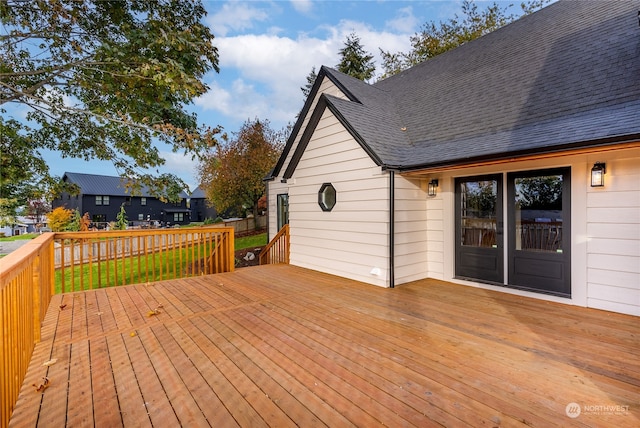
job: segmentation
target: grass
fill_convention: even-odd
[[[36,234],[38,233],[31,233],[27,234],[23,234],[14,236],[6,237],[0,237],[0,242],[7,242],[21,240],[28,240],[33,239],[40,235]]]
[[[196,244],[193,249],[180,249],[165,251],[161,253],[150,254],[141,257],[139,269],[137,258],[131,259],[127,257],[116,261],[110,260],[108,269],[103,261],[99,270],[98,263],[76,267],[72,269],[64,269],[65,292],[76,291],[84,289],[116,286],[123,284],[123,276],[126,284],[150,282],[162,279],[169,279],[186,276],[184,272],[195,267],[196,270],[200,269],[200,260],[208,256],[209,250]],[[235,250],[263,247],[267,242],[267,233],[235,238]],[[60,270],[56,270],[55,277],[56,293],[60,293],[62,289],[62,274]],[[116,282],[114,271],[114,263],[117,263],[118,277]],[[80,284],[82,278],[84,285]],[[88,283],[91,276],[91,284]]]
[[[240,250],[248,248],[257,248],[265,246],[267,243],[267,232],[259,234],[241,237],[235,239],[235,251]]]
[[[200,271],[202,260],[208,257],[210,253],[209,248],[203,245],[195,245],[189,248],[164,251],[140,256],[139,261],[137,257],[131,258],[127,256],[116,260],[102,261],[99,266],[97,262],[90,265],[77,266],[72,269],[68,268],[64,269],[65,292],[110,287],[114,286],[157,281],[163,279],[170,279],[184,277],[190,270],[194,270],[196,275]],[[58,269],[55,273],[55,292],[59,294],[62,290],[62,272]],[[191,271],[188,275],[195,275]]]

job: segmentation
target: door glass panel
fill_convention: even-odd
[[[562,252],[562,228],[563,224],[562,201],[563,175],[545,175],[515,178],[514,184],[515,188],[515,249],[536,252]]]
[[[493,248],[497,247],[496,232],[496,222],[497,190],[498,184],[496,180],[483,180],[479,181],[465,181],[460,183],[460,214],[461,240],[460,244],[464,246],[481,247],[488,247]]]

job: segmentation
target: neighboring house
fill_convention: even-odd
[[[180,203],[164,202],[153,196],[149,190],[143,186],[139,193],[132,195],[122,178],[111,176],[66,172],[63,176],[63,181],[75,184],[80,188],[78,196],[65,193],[52,201],[52,208],[62,207],[79,211],[81,215],[88,212],[93,223],[100,225],[106,222],[115,222],[120,209],[123,203],[128,220],[132,224],[142,224],[149,221],[167,224],[190,224],[190,210],[186,207],[187,194],[182,191]]]
[[[269,213],[270,238],[285,222],[290,224],[290,263],[387,288],[426,277],[570,304],[640,315],[640,32],[637,1],[602,2],[561,0],[498,30],[372,85],[323,66],[268,184]]]
[[[22,223],[18,218],[17,222],[10,226],[6,226],[0,227],[0,236],[6,237],[22,235],[30,232],[29,231],[29,225]]]
[[[217,218],[217,213],[214,207],[210,206],[206,198],[204,190],[199,186],[191,193],[190,198],[191,220],[195,222],[202,222],[208,218],[214,220]]]
[[[26,227],[26,233],[33,233],[38,232],[40,227],[47,227],[47,219],[45,213],[41,217],[41,221],[39,222],[34,218],[26,216],[17,216],[17,222]]]

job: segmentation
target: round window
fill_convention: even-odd
[[[336,191],[331,183],[323,183],[318,193],[318,202],[320,206],[323,211],[331,211],[336,203]]]

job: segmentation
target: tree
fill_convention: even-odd
[[[49,228],[53,231],[58,232],[67,230],[72,220],[73,212],[70,210],[62,207],[58,207],[47,215]]]
[[[372,61],[373,57],[370,53],[366,52],[360,42],[360,38],[352,32],[347,38],[342,49],[339,52],[341,58],[340,62],[335,67],[341,72],[364,81],[367,81],[373,77],[375,70],[375,65]]]
[[[437,24],[432,21],[423,25],[422,30],[411,37],[411,49],[408,53],[402,52],[394,53],[380,50],[383,61],[382,66],[384,70],[383,78],[396,74],[406,69],[495,30],[519,18],[520,15],[508,12],[511,6],[501,7],[495,3],[489,5],[483,10],[479,11],[473,0],[464,0],[462,4],[462,18],[457,15],[448,21]],[[522,14],[529,14],[539,9],[551,0],[530,0],[520,5]]]
[[[75,1],[65,0],[1,0],[0,5],[0,20],[3,30],[0,39],[0,131],[2,143],[2,199],[18,199],[23,197],[18,190],[7,186],[5,182],[19,184],[43,180],[52,181],[48,167],[39,153],[42,149],[57,150],[64,157],[111,160],[122,175],[161,190],[161,184],[146,171],[159,168],[164,162],[155,143],[166,142],[176,151],[182,150],[195,156],[213,143],[220,129],[199,126],[195,115],[184,107],[208,89],[202,80],[206,72],[218,69],[218,53],[209,29],[200,22],[206,13],[200,0],[124,0],[109,2],[98,0]],[[26,112],[26,121],[17,120],[9,114],[16,114]]]
[[[42,221],[51,210],[51,207],[49,203],[42,199],[33,199],[28,201],[27,205],[24,210],[25,216],[34,221],[39,226],[42,222]]]
[[[312,88],[317,78],[317,75],[315,66],[313,66],[311,72],[307,75],[306,80],[307,82],[305,86],[300,88],[303,93],[305,100],[307,99],[310,94]]]
[[[268,120],[262,121],[256,119],[252,121],[246,121],[234,138],[223,141],[200,163],[199,168],[201,187],[218,212],[233,210],[237,213],[241,213],[250,208],[256,216],[258,208],[258,202],[265,192],[265,186],[263,179],[275,164],[282,150],[285,138],[285,130],[277,132],[271,129]]]
[[[72,211],[71,217],[69,222],[65,230],[68,231],[72,232],[76,232],[81,230],[81,217],[82,219],[79,209],[74,209],[76,210]]]
[[[120,210],[116,216],[116,220],[115,229],[120,230],[124,230],[127,228],[128,224],[128,220],[124,206],[124,204],[122,204],[120,208]]]
[[[520,178],[516,180],[516,203],[519,209],[540,210],[558,210],[562,209],[562,189],[563,185],[562,176],[550,175],[552,176],[541,176]]]
[[[85,231],[89,231],[90,226],[91,222],[90,216],[88,212],[84,212],[86,213],[80,218],[79,225],[79,230],[84,232]]]

